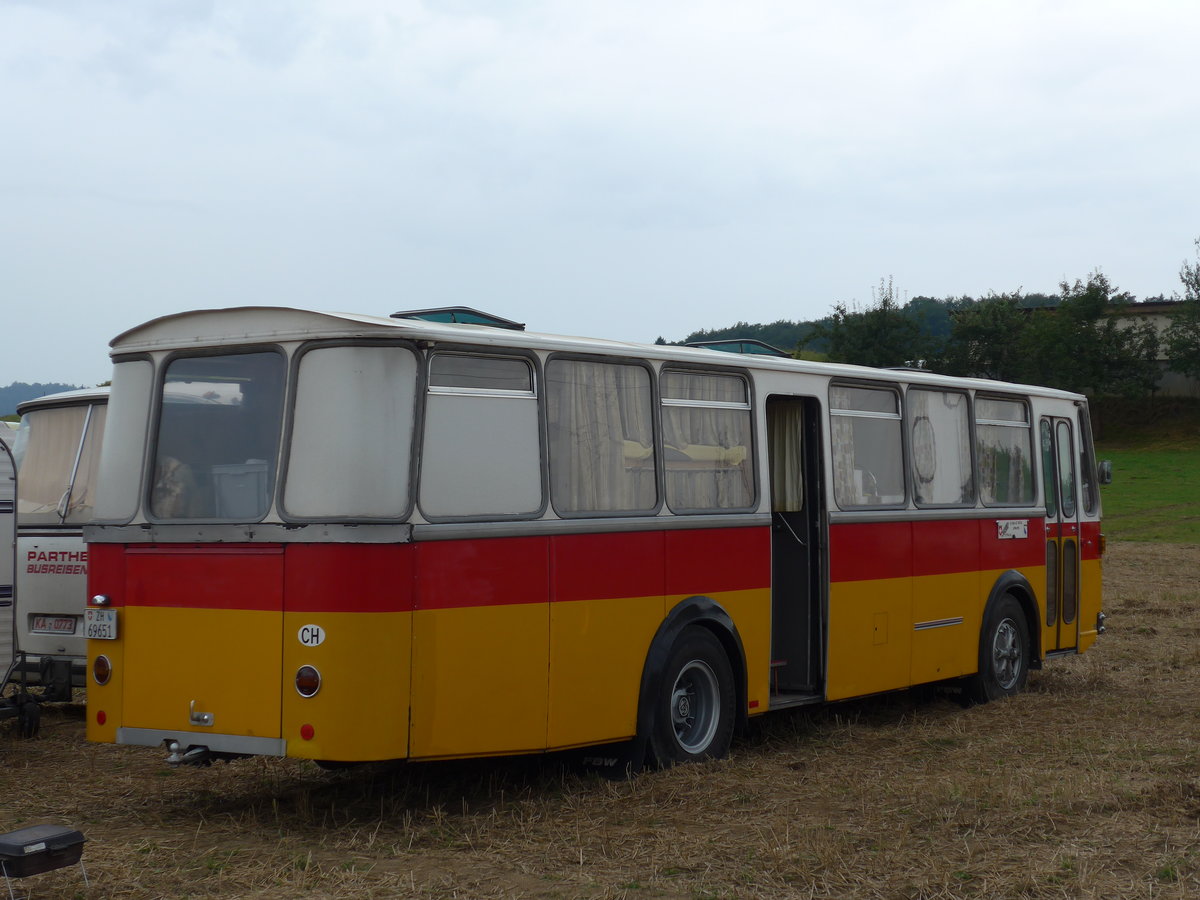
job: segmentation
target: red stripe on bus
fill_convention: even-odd
[[[124,590],[120,605],[149,607],[276,611],[282,609],[283,589],[282,548],[278,545],[144,545],[130,548],[125,559]]]
[[[769,526],[736,528],[666,531],[666,586],[668,595],[710,595],[716,593],[752,589],[770,588],[771,582],[771,532]]]
[[[584,601],[593,599],[662,596],[666,593],[663,558],[666,533],[659,531],[577,535],[568,535],[554,538],[551,545],[553,600],[557,602]]]
[[[420,543],[416,545],[416,609],[441,609],[522,604],[547,602],[549,586],[549,537],[532,537]]]
[[[291,544],[286,547],[285,582],[285,610],[300,612],[340,611],[345,612],[403,612],[412,610],[415,566],[413,544],[334,544]]]
[[[1041,518],[1015,520],[1025,522],[1025,536],[1002,537],[996,519],[944,520],[837,524],[830,527],[830,582],[844,582],[926,576],[1036,566],[1044,563],[1044,526]],[[1019,534],[1019,529],[1008,533]]]

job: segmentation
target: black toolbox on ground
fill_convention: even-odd
[[[19,878],[74,864],[80,861],[85,838],[80,831],[56,825],[35,825],[0,835],[0,872],[10,878]]]

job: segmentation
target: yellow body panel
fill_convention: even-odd
[[[116,743],[116,729],[123,724],[124,643],[125,609],[117,609],[117,640],[87,640],[87,652],[86,686],[87,692],[86,739],[93,742]],[[94,660],[101,654],[107,657],[111,664],[112,674],[107,685],[98,685],[92,676]],[[102,725],[98,720],[102,712],[105,721]]]
[[[540,750],[546,747],[549,656],[549,603],[535,603],[416,611],[413,615],[412,700],[410,755],[417,758],[498,754]]]
[[[283,618],[282,735],[287,741],[287,756],[340,761],[395,759],[408,756],[408,711],[412,614],[407,612],[370,613],[360,612],[288,612]],[[295,688],[295,673],[302,665],[313,665],[322,675],[321,688],[314,697],[303,698]],[[315,646],[305,646],[300,631],[315,625],[323,631],[323,640]],[[300,729],[305,725],[312,726],[313,736],[305,740]]]
[[[995,578],[981,578],[980,572],[967,572],[914,578],[912,589],[913,603],[910,684],[918,684],[966,675],[975,672],[978,666],[978,643],[983,605]],[[916,630],[916,624],[952,621],[961,618],[961,622]],[[981,592],[981,581],[986,582]]]
[[[737,697],[735,702],[746,702],[748,714],[755,715],[766,711],[769,707],[771,644],[771,592],[769,588],[716,593],[711,597],[730,614],[740,635],[746,659],[747,687],[746,697]]]
[[[1097,628],[1097,618],[1102,609],[1102,559],[1092,559],[1081,561],[1081,589],[1078,651],[1082,653],[1093,645],[1098,637]]]
[[[653,597],[554,603],[550,612],[550,681],[548,746],[560,748],[629,738],[635,735],[638,703],[643,667],[651,641],[663,618],[663,596]]]
[[[124,621],[124,726],[277,738],[280,734],[280,685],[282,666],[280,640],[282,613],[274,611],[145,607],[127,607],[122,610]],[[213,714],[212,727],[194,726],[188,719],[192,703],[196,711]]]
[[[829,651],[826,695],[828,699],[840,699],[898,688],[909,684],[912,625],[912,580],[908,578],[833,583],[829,589]]]

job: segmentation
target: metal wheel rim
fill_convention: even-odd
[[[1019,631],[1013,620],[1005,618],[999,625],[994,635],[992,650],[993,669],[998,685],[1005,690],[1010,690],[1017,684],[1023,665],[1022,643]]]
[[[676,739],[680,747],[690,754],[700,754],[709,747],[718,729],[720,714],[720,690],[716,674],[708,664],[701,660],[692,660],[684,666],[675,680],[671,693],[671,717]]]

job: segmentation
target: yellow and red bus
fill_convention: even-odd
[[[530,333],[514,323],[461,310],[373,316],[248,306],[168,315],[127,331],[112,341],[113,376],[89,547],[89,740],[166,748],[175,762],[261,754],[337,762],[502,755],[602,746],[629,751],[605,758],[666,763],[725,755],[737,725],[770,710],[844,699],[929,683],[958,683],[982,701],[1017,693],[1047,657],[1084,652],[1103,629],[1099,479],[1084,396],[1037,387],[675,346],[656,346]]]

